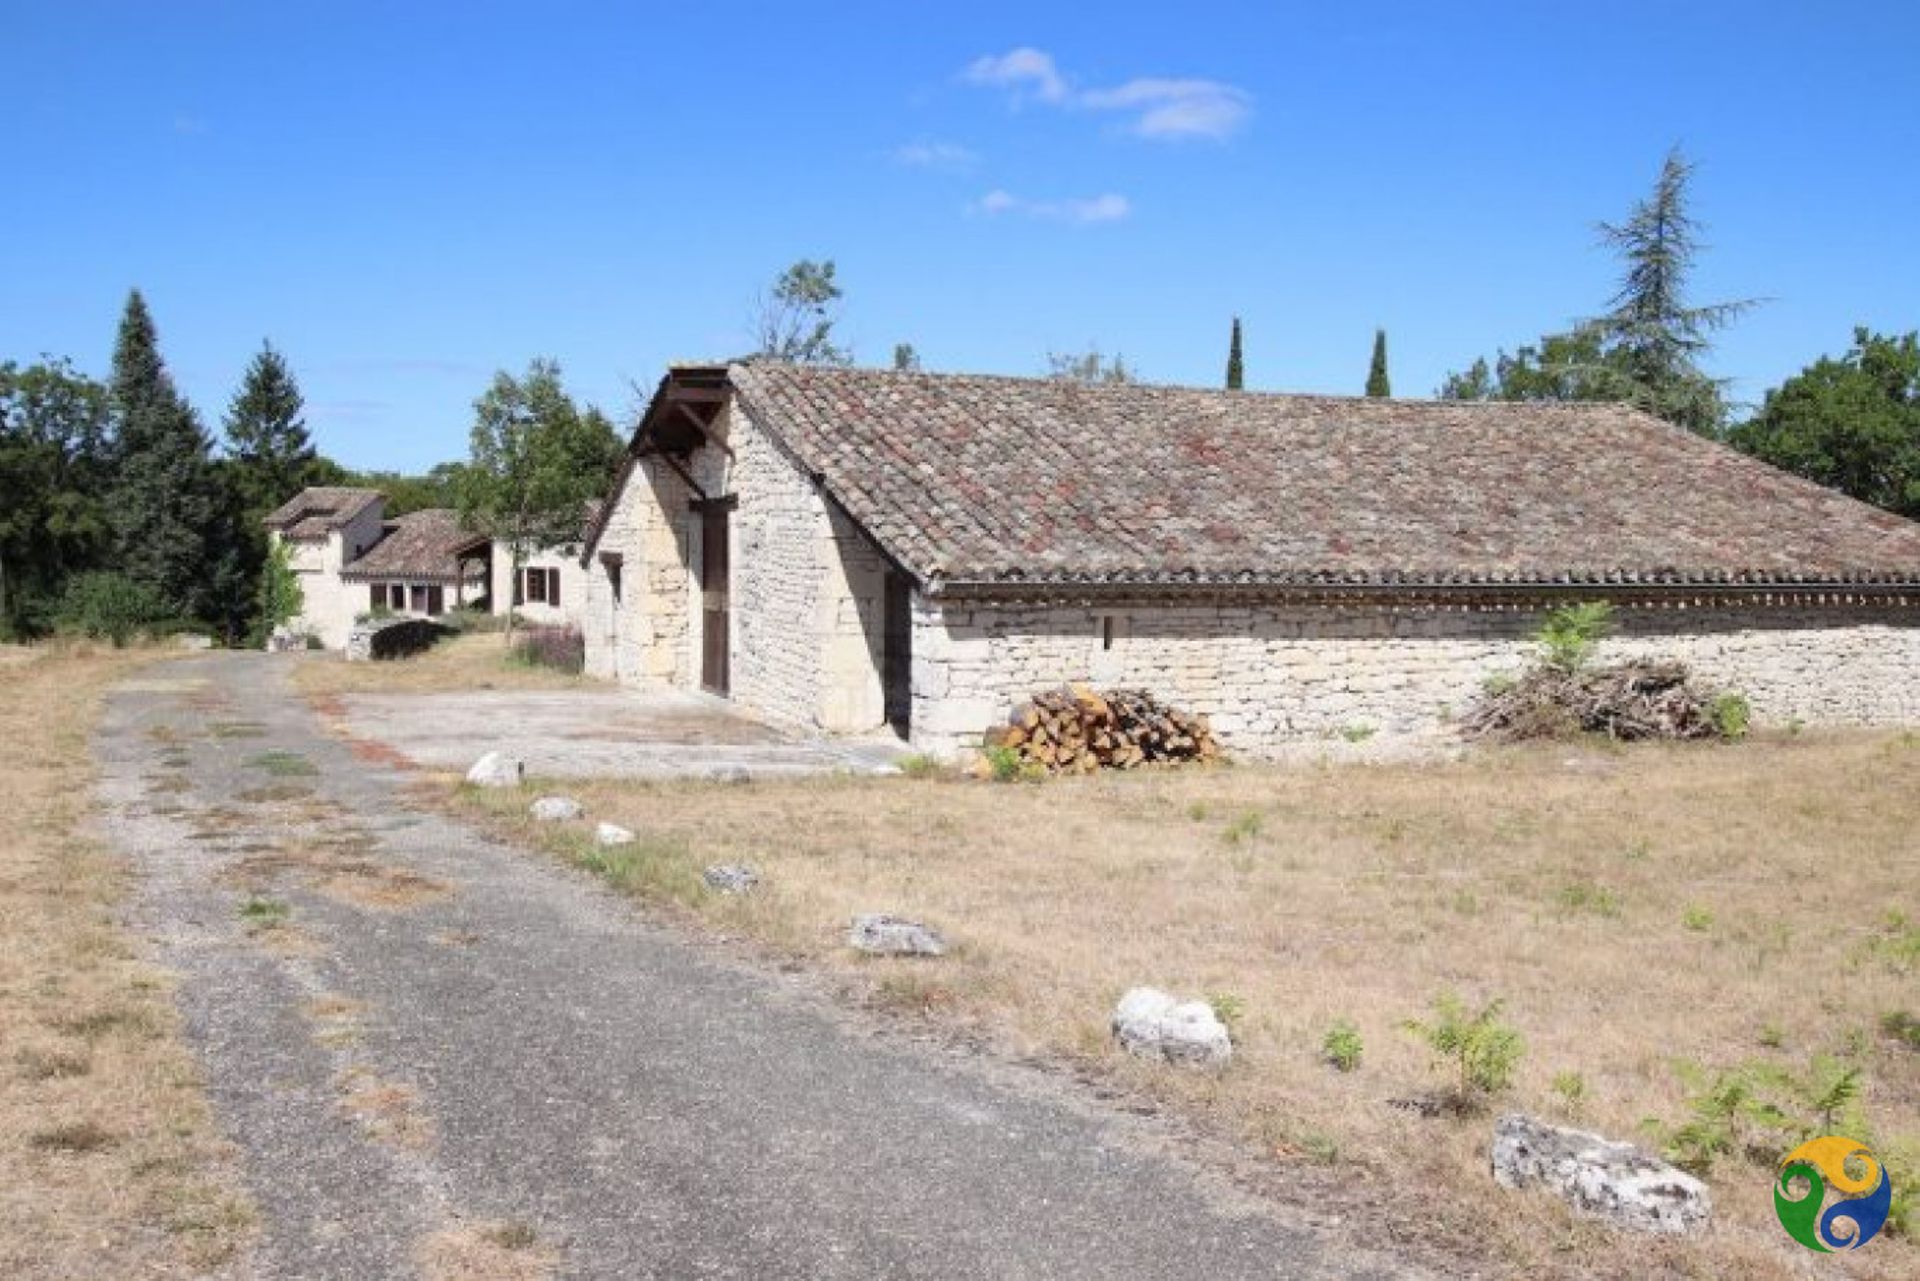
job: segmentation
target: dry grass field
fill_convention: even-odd
[[[76,646],[0,663],[0,811],[7,819],[0,841],[0,1171],[0,1276],[11,1278],[203,1277],[234,1252],[251,1231],[252,1210],[237,1189],[225,1146],[216,1139],[192,1057],[182,1044],[165,977],[140,963],[117,917],[127,890],[125,865],[85,829],[93,775],[87,744],[107,686],[156,655]]]
[[[1909,734],[1807,734],[1712,746],[1556,746],[1488,751],[1447,763],[1141,772],[1023,785],[935,777],[715,785],[553,784],[586,803],[587,820],[555,830],[526,820],[526,792],[459,792],[463,807],[630,890],[827,969],[870,1002],[1021,1054],[1035,1053],[1181,1111],[1239,1143],[1287,1188],[1393,1237],[1431,1241],[1511,1275],[1710,1276],[1916,1276],[1920,1259],[1912,1240],[1883,1235],[1855,1256],[1817,1258],[1789,1240],[1772,1218],[1771,1165],[1791,1143],[1749,1115],[1709,1128],[1731,1143],[1708,1173],[1718,1208],[1713,1232],[1686,1244],[1621,1238],[1569,1218],[1554,1201],[1497,1191],[1485,1169],[1492,1114],[1514,1108],[1660,1146],[1699,1096],[1680,1070],[1742,1071],[1808,1126],[1865,1128],[1911,1194],[1920,1129],[1920,1034],[1900,1016],[1920,1016],[1920,740]],[[1232,1018],[1238,1054],[1219,1078],[1175,1074],[1126,1060],[1110,1046],[1106,1019],[1121,991],[1140,982],[1213,998]],[[1526,1047],[1511,1087],[1470,1111],[1429,1107],[1449,1080],[1405,1026],[1449,990],[1476,1007],[1495,998]],[[947,931],[955,952],[935,962],[858,960],[843,945],[848,916],[873,909],[917,916]],[[698,881],[703,863],[749,861],[765,881],[745,899],[714,897]],[[1820,1117],[1816,1088],[1849,1068],[1858,1068],[1859,1099]],[[1324,1038],[1345,1020],[1363,1045],[1353,1071],[1328,1065]],[[642,834],[636,846],[600,852],[585,829],[604,818]]]
[[[337,653],[306,653],[289,657],[297,665],[294,675],[295,688],[313,698],[362,693],[418,693],[499,689],[562,689],[580,686],[587,678],[515,661],[509,653],[502,633],[471,633],[450,638],[415,656],[388,661],[348,663]]]

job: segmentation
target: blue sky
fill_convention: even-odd
[[[1919,5],[1887,4],[1241,4],[706,5],[182,3],[8,3],[0,122],[9,174],[0,205],[0,359],[59,353],[102,371],[127,288],[146,290],[175,374],[212,426],[263,337],[286,352],[302,382],[319,446],[348,464],[412,469],[464,454],[471,402],[496,369],[556,356],[576,393],[624,417],[669,360],[741,350],[755,292],[798,256],[834,257],[847,293],[842,331],[863,363],[885,364],[895,341],[913,341],[932,369],[1036,373],[1050,350],[1117,350],[1152,381],[1217,383],[1231,315],[1244,317],[1251,387],[1358,392],[1375,326],[1388,329],[1396,391],[1428,395],[1448,370],[1602,307],[1615,269],[1594,243],[1594,222],[1623,215],[1676,142],[1700,164],[1694,198],[1713,245],[1696,280],[1699,299],[1771,298],[1725,337],[1712,365],[1749,398],[1847,338],[1856,322],[1900,332],[1920,326]]]

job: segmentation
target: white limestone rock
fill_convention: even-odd
[[[466,776],[466,781],[477,786],[497,788],[517,787],[523,783],[525,770],[524,762],[496,751],[490,751],[484,755],[471,767]]]
[[[1233,1052],[1228,1032],[1207,1002],[1196,1000],[1183,1001],[1163,991],[1149,987],[1136,987],[1125,993],[1112,1017],[1112,1032],[1123,1048],[1139,1057],[1156,1058],[1177,1066],[1203,1068],[1225,1066]]]
[[[921,923],[885,914],[864,914],[854,917],[848,943],[855,949],[869,954],[938,957],[944,954],[946,947],[944,939],[935,931]]]
[[[749,866],[738,864],[722,864],[706,867],[703,872],[703,878],[708,887],[722,894],[736,895],[748,893],[759,882],[758,874]]]
[[[632,831],[616,824],[603,821],[597,825],[595,833],[596,843],[601,846],[617,846],[631,844],[636,838]]]
[[[1543,1188],[1556,1194],[1578,1213],[1630,1231],[1684,1235],[1707,1225],[1712,1211],[1710,1192],[1701,1181],[1628,1143],[1612,1141],[1593,1133],[1554,1126],[1520,1114],[1506,1114],[1496,1121],[1491,1152],[1491,1170],[1496,1181],[1506,1189]]]
[[[575,799],[563,796],[547,796],[536,799],[529,808],[530,816],[538,821],[545,822],[571,821],[580,818],[584,812],[582,805]]]

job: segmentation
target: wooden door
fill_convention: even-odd
[[[905,740],[910,732],[911,696],[911,582],[900,573],[890,570],[885,574],[882,641],[882,677],[885,718],[890,727]]]
[[[717,506],[702,509],[701,571],[700,580],[702,599],[702,688],[725,697],[730,689],[730,559],[728,510]]]

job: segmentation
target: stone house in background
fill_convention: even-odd
[[[537,624],[574,623],[584,600],[584,572],[578,563],[578,546],[534,550],[516,580],[506,548],[463,528],[455,511],[426,509],[387,519],[384,496],[376,490],[340,487],[309,487],[264,519],[272,539],[288,543],[303,592],[303,613],[289,624],[291,631],[313,634],[326,649],[342,649],[357,618],[382,609],[398,615],[438,617],[454,610],[482,606],[497,613],[516,606],[524,619]]]
[[[1491,676],[1523,667],[1543,611],[1569,601],[1608,599],[1620,610],[1608,657],[1657,652],[1690,662],[1705,679],[1747,693],[1758,721],[1873,724],[1920,721],[1920,527],[1618,405],[1398,401],[751,364],[674,367],[660,383],[584,551],[588,670],[606,677],[707,689],[774,723],[839,735],[892,729],[931,752],[967,747],[1033,690],[1069,679],[1142,687],[1208,717],[1228,747],[1251,753],[1362,728],[1388,738],[1439,734]]]

